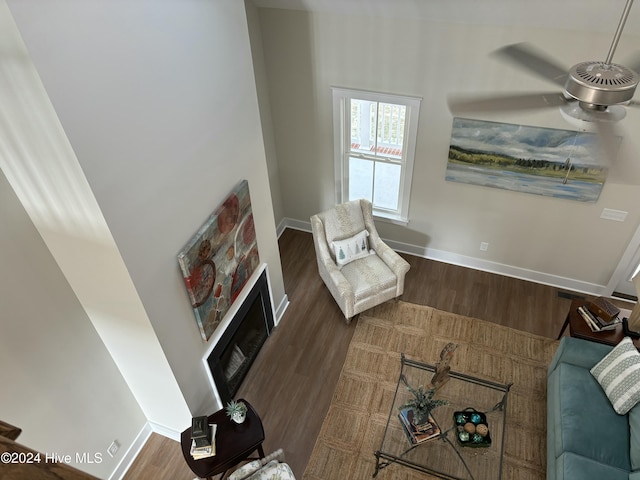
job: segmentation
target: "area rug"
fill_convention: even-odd
[[[557,341],[484,321],[438,310],[430,307],[391,301],[360,315],[331,404],[302,480],[370,479],[375,470],[375,451],[379,449],[393,400],[399,374],[401,353],[412,359],[432,364],[436,363],[443,348],[451,341],[457,344],[451,365],[452,370],[499,383],[512,383],[508,403],[502,478],[512,480],[544,480],[546,467],[546,369],[558,345]],[[427,480],[435,477],[398,465],[392,465],[381,470],[376,478],[380,480]]]

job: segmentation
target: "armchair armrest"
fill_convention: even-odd
[[[312,234],[316,251],[316,255],[319,273],[324,282],[327,286],[336,301],[342,307],[344,312],[354,312],[354,293],[353,288],[336,264],[330,252],[322,222],[318,216],[314,214],[311,218]]]

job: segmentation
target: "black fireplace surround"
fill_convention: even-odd
[[[266,268],[251,289],[248,295],[217,343],[207,358],[207,362],[223,405],[233,399],[260,349],[270,334],[274,326],[274,318],[267,278]]]

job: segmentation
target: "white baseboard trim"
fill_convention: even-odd
[[[276,230],[278,238],[279,238],[286,228],[290,228],[307,232],[311,232],[311,225],[309,221],[302,221],[289,218],[284,218],[278,225]]]
[[[144,446],[149,437],[153,431],[152,427],[148,421],[143,427],[127,450],[123,455],[119,463],[109,477],[109,480],[121,480],[137,457],[140,451]]]
[[[134,441],[124,454],[121,460],[115,469],[109,477],[109,480],[121,480],[137,457],[152,433],[157,433],[177,442],[180,442],[181,433],[163,425],[149,421],[148,420],[136,437]]]
[[[274,326],[277,326],[282,318],[289,305],[289,302],[287,294],[285,293],[283,298],[279,305],[278,306],[275,311],[275,315]]]
[[[607,286],[590,283],[578,280],[504,264],[435,249],[384,239],[387,244],[394,250],[428,259],[519,279],[595,296],[606,295]],[[288,218],[284,218],[277,227],[278,237],[287,228],[311,232],[311,223]]]
[[[176,431],[173,429],[157,423],[149,421],[148,424],[150,425],[153,432],[164,436],[177,442],[180,442],[181,438],[181,433],[183,432]]]

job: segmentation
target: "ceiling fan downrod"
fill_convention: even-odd
[[[632,5],[634,0],[627,0],[626,4],[623,11],[621,18],[614,36],[609,52],[605,61],[607,65],[611,64],[616,49],[623,30],[630,11]]]

